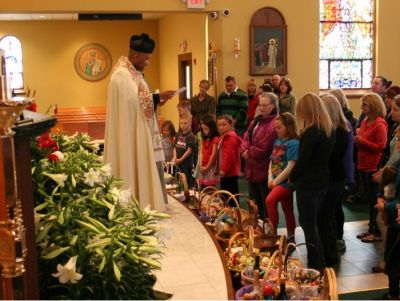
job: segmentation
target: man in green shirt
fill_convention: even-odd
[[[247,96],[244,91],[238,88],[236,80],[233,76],[228,76],[225,80],[225,86],[226,90],[219,95],[218,98],[216,110],[217,117],[223,115],[230,115],[234,118],[233,124],[236,132],[239,136],[243,137],[245,130],[246,132],[247,118],[248,104],[247,100]]]

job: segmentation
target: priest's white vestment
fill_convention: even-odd
[[[136,70],[126,57],[121,57],[114,70],[109,83],[105,139],[104,161],[110,164],[113,175],[126,181],[123,188],[131,187],[133,196],[138,199],[142,208],[148,205],[153,209],[161,211],[165,208],[162,190],[155,157],[160,161],[160,149],[163,156],[156,118],[153,106],[152,96],[142,74]]]

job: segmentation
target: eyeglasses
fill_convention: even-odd
[[[270,104],[258,104],[259,107],[269,107],[267,106],[272,105],[272,103],[268,103]]]

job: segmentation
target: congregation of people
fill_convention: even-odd
[[[339,262],[341,253],[345,251],[343,202],[360,202],[368,206],[368,230],[356,236],[364,243],[385,243],[385,264],[383,271],[388,275],[389,287],[388,295],[394,298],[399,297],[400,263],[400,172],[400,88],[381,76],[373,78],[371,90],[360,98],[361,115],[356,118],[350,108],[346,96],[342,89],[333,89],[324,94],[307,93],[298,100],[294,94],[291,80],[275,75],[258,86],[254,79],[250,79],[246,89],[240,89],[234,76],[225,77],[225,88],[216,99],[208,94],[210,83],[203,79],[199,85],[199,93],[189,101],[183,101],[178,104],[179,129],[175,130],[173,123],[169,119],[161,125],[162,143],[166,161],[171,162],[185,174],[189,187],[193,187],[195,178],[202,187],[217,186],[234,194],[239,193],[239,177],[243,176],[247,180],[249,197],[255,201],[259,209],[259,218],[270,220],[276,231],[279,223],[278,205],[280,204],[285,218],[288,241],[295,242],[296,221],[294,211],[294,198],[297,206],[298,222],[304,232],[307,251],[308,267],[320,270],[327,266],[333,266]]]

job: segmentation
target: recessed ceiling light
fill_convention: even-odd
[[[40,18],[46,18],[46,16],[44,15],[40,15]]]

